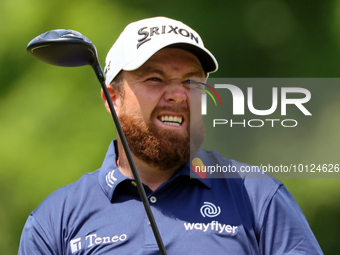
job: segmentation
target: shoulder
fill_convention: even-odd
[[[99,170],[93,172],[84,174],[80,179],[75,182],[60,188],[55,191],[48,196],[43,201],[31,214],[37,221],[42,221],[51,217],[56,218],[62,218],[62,215],[66,212],[74,212],[79,206],[82,202],[84,206],[87,200],[91,197],[97,195],[102,192],[99,184],[98,179]]]
[[[258,222],[262,222],[265,213],[271,201],[278,191],[283,188],[283,183],[266,173],[264,173],[258,168],[251,165],[232,160],[222,156],[216,151],[205,150],[200,152],[200,156],[206,166],[215,166],[214,173],[207,173],[207,178],[220,179],[216,181],[209,181],[213,184],[223,183],[232,192],[235,197],[242,198],[249,201],[255,216]]]
[[[89,189],[85,188],[91,185],[98,185],[98,180],[99,170],[92,172],[83,174],[80,179],[72,183],[65,186],[61,187],[49,195],[43,202],[47,201],[52,200],[56,198],[71,198],[75,196],[80,196],[84,194],[84,192],[86,193],[91,191],[91,189]]]
[[[60,188],[48,196],[30,215],[23,230],[20,243],[19,254],[61,254],[64,246],[64,240],[81,221],[88,216],[91,211],[90,206],[96,198],[100,199],[100,193],[105,194],[99,190],[101,190],[98,180],[98,170],[94,172],[85,174],[76,182]],[[60,238],[60,234],[64,236],[64,238]]]
[[[207,168],[207,178],[212,178],[227,179],[231,180],[234,179],[242,182],[245,187],[253,192],[265,191],[271,193],[272,189],[277,189],[283,184],[279,181],[267,173],[263,172],[259,167],[244,163],[224,157],[216,151],[206,150],[201,150],[199,154]],[[209,167],[212,167],[208,173]],[[211,172],[212,168],[214,172]]]

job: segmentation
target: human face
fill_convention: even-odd
[[[145,64],[135,71],[123,72],[123,82],[124,96],[118,99],[115,103],[118,109],[116,110],[131,150],[135,155],[151,165],[164,169],[171,168],[183,164],[189,160],[190,156],[190,94],[199,100],[202,91],[197,89],[190,93],[190,78],[204,78],[205,74],[200,62],[196,56],[182,49],[167,48],[159,51],[148,60]],[[200,137],[196,143],[195,147],[196,151],[203,141],[204,131],[204,127],[200,120],[192,126],[191,131],[198,134],[193,137]]]

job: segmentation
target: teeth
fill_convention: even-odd
[[[160,118],[162,122],[166,123],[167,124],[179,126],[182,122],[182,117],[178,116],[161,116]]]
[[[180,124],[179,123],[171,122],[164,122],[164,123],[175,126],[180,126]]]

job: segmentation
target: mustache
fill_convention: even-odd
[[[152,116],[156,116],[160,113],[164,111],[167,111],[176,113],[184,115],[188,117],[190,116],[190,112],[188,108],[187,107],[177,106],[158,106],[153,110],[152,115]]]

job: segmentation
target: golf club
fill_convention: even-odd
[[[97,51],[93,43],[86,37],[80,33],[73,30],[58,29],[46,32],[36,37],[29,42],[27,46],[27,51],[32,54],[35,58],[52,65],[67,67],[74,67],[88,65],[92,66],[100,83],[109,106],[114,123],[123,146],[136,183],[137,187],[148,217],[156,240],[160,251],[162,255],[166,255],[167,254],[157,226],[144,189],[136,168],[124,134],[113,106],[109,93],[105,84],[105,78],[102,69],[98,60]]]

